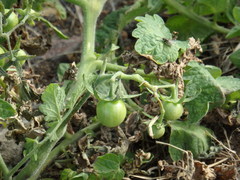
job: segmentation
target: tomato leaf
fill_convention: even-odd
[[[96,160],[93,165],[94,169],[97,173],[103,179],[111,179],[120,180],[124,178],[125,173],[120,167],[121,164],[123,160],[123,157],[120,155],[115,154],[111,153],[109,153],[102,156],[99,156]]]
[[[172,39],[172,35],[169,30],[165,25],[164,22],[161,17],[155,14],[156,15],[151,16],[149,15],[145,15],[145,17],[136,17],[135,19],[140,22],[137,24],[137,28],[132,33],[133,37],[138,38],[138,39],[135,45],[135,50],[140,54],[150,59],[159,64],[162,64],[168,61],[173,62],[177,59],[179,55],[179,52],[182,48],[183,52],[188,46],[188,42],[186,41],[182,41],[174,40]]]
[[[121,79],[116,79],[116,81],[112,81],[112,79],[111,79],[114,74],[106,74],[99,76],[93,84],[93,85],[92,89],[88,84],[88,90],[92,93],[93,90],[94,95],[100,99],[106,101],[112,101],[118,99],[124,99],[136,97],[140,96],[142,94],[138,94],[128,95],[121,81]]]
[[[191,151],[193,154],[194,158],[196,158],[201,154],[206,152],[209,148],[210,141],[210,137],[207,134],[207,132],[211,132],[208,129],[202,126],[194,124],[190,124],[187,122],[173,121],[170,123],[171,131],[170,140],[170,144],[171,144],[178,147],[182,149]],[[171,158],[175,161],[182,159],[183,153],[183,152],[172,147],[169,147],[169,151]]]
[[[188,97],[196,96],[196,92],[200,92],[198,96],[194,99],[191,101],[186,103],[185,106],[188,110],[189,111],[188,120],[189,121],[194,123],[200,121],[207,113],[209,109],[220,106],[224,103],[225,99],[225,97],[223,93],[221,88],[217,82],[212,76],[209,72],[204,66],[200,65],[196,62],[190,62],[189,65],[191,68],[187,70],[184,74],[184,80],[189,82],[186,85],[186,92]]]
[[[239,36],[240,36],[240,25],[235,25],[228,33],[226,36],[226,38],[231,39],[229,38],[233,38]]]
[[[195,21],[192,20],[182,15],[176,15],[169,18],[168,19],[166,23],[167,27],[171,30],[173,31],[177,31],[179,33],[178,37],[180,40],[184,40],[189,38],[190,37],[194,37],[195,39],[199,39],[198,38],[202,41],[215,31],[213,31],[213,30],[204,26],[203,26]]]
[[[212,76],[212,77],[216,79],[217,78],[221,76],[222,74],[222,70],[219,68],[215,66],[209,65],[205,65],[205,67]]]
[[[222,76],[224,77],[220,77],[216,79],[217,82],[220,86],[225,94],[229,94],[236,91],[240,90],[240,80],[239,78],[235,78],[231,76]]]
[[[240,69],[240,49],[238,49],[238,50],[232,53],[229,57],[230,61],[238,68]]]
[[[63,109],[65,104],[64,101],[65,97],[65,93],[63,89],[61,88],[56,84],[50,84],[45,90],[41,97],[43,102],[43,104],[41,104],[39,108],[41,112],[45,115],[45,119],[49,124],[57,122],[56,123],[61,120],[61,113]]]
[[[0,117],[4,119],[15,115],[16,114],[16,110],[12,107],[12,105],[5,101],[1,99],[0,100]]]
[[[77,174],[77,172],[70,169],[64,169],[61,173],[60,179],[63,180],[70,180],[68,179],[75,180],[88,180],[89,178],[88,174],[86,173],[81,173]]]

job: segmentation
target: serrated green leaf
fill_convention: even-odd
[[[219,85],[222,89],[225,94],[229,94],[236,91],[240,90],[240,80],[239,78],[235,78],[231,76],[223,76],[216,79],[216,80]]]
[[[1,99],[0,100],[0,117],[4,119],[5,119],[9,117],[14,116],[16,114],[16,110],[12,107],[12,105],[5,101]]]
[[[149,15],[145,15],[145,17],[136,17],[135,19],[140,22],[137,24],[137,28],[132,33],[133,37],[138,38],[138,39],[135,45],[135,50],[140,54],[149,58],[155,62],[159,64],[162,64],[168,61],[173,62],[178,58],[180,49],[186,50],[188,46],[188,42],[186,41],[182,41],[172,40],[172,35],[169,30],[165,25],[164,22],[161,17],[155,14],[156,15],[151,16]]]
[[[238,68],[240,69],[240,49],[232,53],[229,57],[230,61]]]
[[[184,73],[184,80],[189,82],[186,85],[186,89],[187,97],[191,97],[196,95],[196,92],[200,92],[198,96],[196,98],[189,102],[185,103],[185,107],[189,110],[188,121],[189,121],[193,123],[199,122],[207,113],[209,109],[220,106],[224,103],[225,99],[225,97],[222,91],[222,90],[217,82],[208,71],[204,66],[200,65],[196,62],[192,62],[188,64],[192,67]]]
[[[207,134],[207,132],[211,132],[208,129],[202,126],[194,124],[190,124],[186,122],[175,121],[170,123],[171,131],[170,140],[170,144],[171,144],[180,148],[184,150],[188,150],[192,152],[194,157],[196,158],[201,154],[206,152],[209,148],[210,141],[210,137]],[[171,158],[175,161],[182,159],[183,154],[182,151],[180,151],[172,147],[169,147],[169,151]]]
[[[56,84],[50,84],[45,90],[41,98],[43,102],[43,103],[39,108],[41,112],[45,115],[45,120],[49,123],[54,123],[54,121],[58,121],[61,120],[61,112],[63,109],[65,104],[64,101],[65,97],[65,93],[63,89],[61,88]]]
[[[227,39],[228,37],[228,39],[240,36],[240,25],[235,25],[226,36]]]
[[[181,40],[185,40],[189,38],[190,37],[194,37],[195,39],[199,39],[198,38],[202,41],[214,32],[211,28],[207,28],[204,26],[203,26],[195,21],[192,20],[184,16],[180,15],[176,15],[169,18],[168,19],[166,23],[166,25],[171,31],[175,31],[179,33],[177,37]]]
[[[123,157],[120,155],[115,154],[111,153],[109,153],[102,156],[99,156],[96,160],[93,165],[94,169],[101,178],[104,179],[106,178],[107,179],[122,180],[125,174],[125,172],[120,168],[121,162],[122,164]]]

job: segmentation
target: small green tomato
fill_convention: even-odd
[[[102,100],[98,102],[97,107],[97,118],[99,122],[103,125],[107,127],[115,127],[121,124],[124,120],[126,116],[127,112],[126,107],[123,101],[122,100],[110,101],[102,101]]]
[[[183,105],[182,104],[169,102],[164,101],[163,104],[163,105],[165,112],[164,118],[167,120],[175,120],[179,119],[182,115],[184,111]]]
[[[0,67],[3,67],[4,63],[5,65],[6,58],[2,58],[1,60],[0,58]],[[0,55],[5,53],[4,49],[0,47]]]
[[[153,133],[153,137],[151,138],[155,139],[158,139],[162,137],[165,133],[165,129],[164,125],[153,125],[152,128]]]
[[[16,26],[19,22],[18,17],[16,13],[12,12],[6,20],[3,26],[3,32],[8,32]],[[9,10],[10,9],[5,9],[5,15]]]
[[[21,49],[17,52],[16,57],[26,56],[27,55],[24,50]],[[23,65],[24,64],[26,60],[21,60],[19,61],[20,65]]]

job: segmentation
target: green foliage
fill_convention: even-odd
[[[178,36],[180,40],[185,40],[189,38],[190,37],[194,37],[195,39],[199,39],[198,38],[202,41],[208,37],[208,36],[214,32],[213,29],[209,28],[207,28],[204,26],[203,26],[195,21],[186,17],[182,15],[176,15],[169,18],[168,19],[166,23],[166,25],[171,31],[175,31],[179,33]]]
[[[240,6],[235,6],[233,9],[233,16],[235,20],[239,23],[240,23]]]
[[[26,143],[25,141],[23,155],[25,156],[32,151],[34,147],[38,144],[38,141],[36,139],[26,138]],[[33,157],[31,158],[35,161],[37,161],[37,157],[38,159],[37,155],[38,151],[35,151]]]
[[[99,177],[100,177],[100,179],[119,180],[122,180],[124,176],[125,173],[124,172],[120,167],[121,164],[123,160],[123,157],[120,155],[115,154],[111,153],[109,153],[102,156],[99,156],[96,160],[93,165],[94,169]]]
[[[228,33],[226,36],[227,39],[228,37],[228,39],[240,36],[240,25],[235,25]]]
[[[106,101],[112,101],[118,99],[124,99],[136,97],[140,95],[141,94],[128,95],[122,83],[121,79],[115,78],[114,77],[115,74],[102,74],[104,75],[99,75],[95,81],[94,80],[93,87],[90,89],[89,87],[90,92],[91,92],[99,99]]]
[[[80,173],[78,174],[77,172],[70,169],[64,169],[61,173],[60,180],[87,180],[89,179],[89,175],[86,173]]]
[[[137,17],[136,20],[140,22],[137,24],[137,28],[132,33],[133,37],[138,38],[138,39],[135,45],[135,50],[140,54],[149,58],[155,62],[159,64],[162,64],[168,61],[173,62],[177,59],[179,55],[179,51],[181,50],[185,51],[188,46],[188,42],[186,41],[180,41],[172,39],[172,35],[169,30],[165,25],[164,22],[160,16],[156,15],[150,16],[151,15],[147,15],[144,17]]]
[[[0,117],[4,119],[8,118],[15,115],[16,114],[16,110],[13,108],[11,104],[7,102],[2,99],[0,99]]]
[[[214,14],[225,12],[228,2],[228,0],[197,0],[197,4],[194,9],[195,11],[196,12],[201,15],[205,15]]]
[[[203,65],[200,65],[196,62],[190,62],[189,64],[190,68],[184,74],[184,80],[187,81],[186,88],[186,95],[190,97],[195,96],[196,92],[200,92],[198,96],[193,100],[189,102],[186,103],[185,106],[188,110],[189,111],[188,120],[189,121],[193,123],[199,122],[207,113],[209,109],[220,106],[224,103],[225,99],[225,97],[218,83],[217,82]]]
[[[216,80],[219,85],[224,93],[225,94],[229,94],[233,92],[238,91],[240,90],[240,80],[239,78],[235,78],[231,76],[223,76],[216,79]]]
[[[234,52],[229,56],[230,61],[238,68],[240,69],[240,50],[238,50]]]
[[[196,158],[201,154],[205,153],[209,148],[210,142],[210,137],[206,134],[211,132],[206,128],[202,126],[194,124],[191,124],[187,122],[175,121],[174,121],[170,123],[171,131],[170,140],[170,144],[171,144],[180,148],[184,150],[188,150],[192,152],[194,157]],[[183,152],[173,147],[169,147],[169,151],[171,158],[175,161],[182,159],[183,155]]]
[[[61,113],[64,107],[65,103],[64,104],[65,94],[65,93],[62,87],[61,89],[57,84],[50,84],[45,90],[43,94],[42,95],[42,99],[43,103],[39,108],[42,113],[45,114],[45,119],[48,123],[48,124],[52,126],[53,125],[52,123],[56,124],[57,122],[61,120]]]
[[[221,76],[222,74],[222,70],[219,68],[215,66],[209,65],[205,65],[205,67],[211,75],[212,77],[216,79],[217,78]]]
[[[17,0],[1,0],[5,7],[6,8],[11,8],[14,3],[17,3]]]

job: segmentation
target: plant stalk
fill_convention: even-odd
[[[177,10],[180,14],[182,14],[195,21],[205,26],[221,33],[226,34],[230,32],[230,30],[224,27],[220,26],[213,22],[212,22],[205,18],[201,16],[200,16],[194,12],[192,10],[185,7],[178,2],[179,1],[173,0],[164,0],[167,5],[172,7]]]
[[[2,172],[5,179],[7,179],[7,175],[9,172],[9,170],[2,157],[0,153],[0,168]]]

